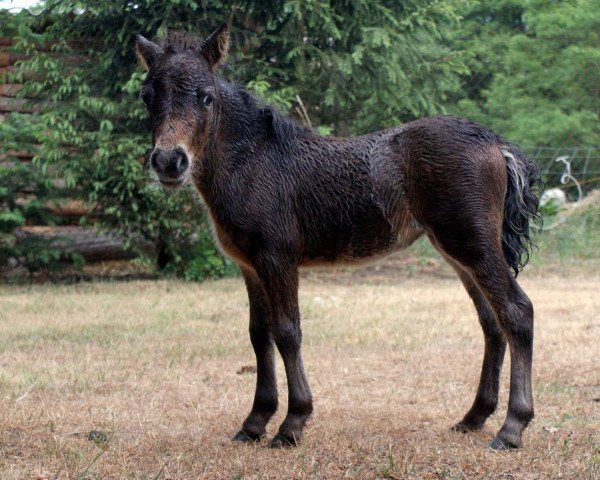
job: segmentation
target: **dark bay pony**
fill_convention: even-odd
[[[257,360],[256,390],[252,409],[234,440],[253,441],[265,436],[266,426],[278,407],[274,354],[275,346],[283,358],[289,389],[288,413],[270,445],[276,447],[297,444],[314,407],[301,356],[301,332],[298,302],[298,267],[303,266],[358,261],[404,248],[425,234],[458,274],[475,305],[485,337],[485,350],[479,387],[473,405],[454,429],[463,432],[480,429],[497,406],[500,373],[508,341],[511,356],[510,393],[507,418],[490,446],[495,449],[521,447],[521,434],[533,416],[531,375],[533,331],[533,305],[514,278],[527,259],[529,220],[536,215],[541,182],[538,169],[518,148],[482,126],[457,117],[428,117],[399,127],[355,138],[324,138],[257,102],[250,94],[221,78],[216,72],[225,59],[230,37],[225,24],[198,46],[182,36],[168,39],[160,46],[138,35],[135,52],[148,72],[141,94],[151,117],[153,149],[149,164],[163,185],[172,189],[192,182],[207,206],[220,247],[240,266],[248,292],[250,308],[250,337]]]

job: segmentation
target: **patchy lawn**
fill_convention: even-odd
[[[450,426],[462,417],[474,398],[483,350],[482,336],[473,308],[459,281],[448,273],[407,277],[407,271],[380,276],[370,275],[327,274],[305,274],[301,289],[305,362],[315,398],[315,412],[300,448],[280,451],[268,450],[265,441],[256,445],[232,444],[229,439],[237,430],[251,406],[255,379],[251,369],[254,359],[247,333],[247,301],[241,278],[193,284],[172,281],[0,287],[0,479],[148,479],[437,478],[600,479],[600,274],[589,271],[544,275],[535,269],[520,280],[536,306],[536,338],[534,364],[534,394],[537,416],[524,436],[524,450],[504,453],[485,448],[500,425],[507,407],[508,363],[504,368],[500,411],[490,419],[484,431],[465,435],[448,431]],[[278,364],[282,407],[268,429],[273,435],[287,408],[282,363]]]

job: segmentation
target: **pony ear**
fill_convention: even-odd
[[[137,34],[136,37],[135,51],[139,61],[142,66],[148,71],[154,62],[163,52],[160,46],[145,38],[141,35]]]
[[[224,63],[227,57],[229,46],[230,37],[228,24],[224,23],[205,40],[200,48],[200,52],[207,60],[210,66],[211,70],[213,70]]]

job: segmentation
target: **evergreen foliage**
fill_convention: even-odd
[[[600,25],[600,0],[574,0],[562,2],[549,2],[542,0],[483,0],[474,4],[466,11],[463,25],[457,32],[454,44],[472,52],[473,57],[469,62],[470,74],[464,78],[465,95],[452,110],[491,127],[512,140],[524,146],[600,146]]]

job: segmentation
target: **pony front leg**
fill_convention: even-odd
[[[244,422],[239,432],[234,436],[232,440],[245,442],[258,440],[265,435],[267,424],[277,409],[278,403],[278,396],[275,370],[273,338],[269,329],[269,305],[264,288],[255,273],[242,270],[248,294],[250,310],[250,319],[249,330],[251,342],[256,356],[257,370],[256,387],[253,405],[250,413]]]
[[[276,435],[268,445],[272,448],[277,448],[296,445],[302,437],[304,425],[313,411],[312,396],[303,365],[301,354],[301,332],[298,299],[298,271],[295,265],[276,265],[270,264],[261,269],[259,274],[263,281],[269,301],[271,316],[271,333],[284,363],[288,386],[288,409],[287,414]]]

